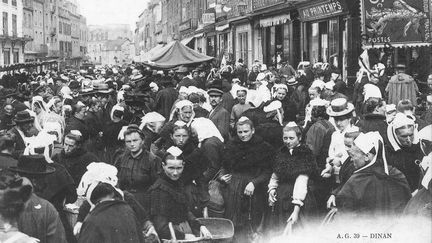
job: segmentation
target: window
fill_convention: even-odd
[[[243,32],[245,33],[239,33],[239,42],[240,58],[243,59],[244,63],[247,64],[248,62],[248,32]]]
[[[17,36],[17,15],[13,14],[12,15],[12,30],[13,36]]]
[[[3,35],[6,35],[7,36],[9,31],[8,30],[8,14],[7,12],[3,12]]]
[[[17,1],[16,0],[12,0],[12,4],[13,6],[17,6]]]
[[[59,33],[62,34],[63,29],[62,22],[59,22]]]
[[[8,4],[8,0],[3,0],[3,3]]]
[[[6,65],[10,64],[10,50],[8,49],[4,49],[3,53],[4,59],[4,65]]]
[[[18,49],[14,49],[13,52],[13,63],[19,63],[19,51]]]

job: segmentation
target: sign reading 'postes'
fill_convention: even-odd
[[[367,46],[374,46],[387,44],[396,45],[412,45],[427,44],[432,41],[431,30],[430,0],[362,0],[363,7],[362,10],[362,25],[364,37],[363,44]]]
[[[347,8],[346,3],[344,0],[335,0],[331,1],[327,1],[323,2],[299,9],[300,17],[301,21],[308,21],[320,19],[329,17],[335,15],[339,15],[344,13],[347,12]]]

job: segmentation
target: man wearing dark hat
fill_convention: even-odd
[[[13,156],[17,158],[23,153],[25,148],[26,148],[25,138],[30,137],[29,133],[30,133],[33,127],[34,121],[34,117],[30,116],[30,114],[28,111],[24,110],[19,112],[15,115],[14,121],[16,125],[8,132],[12,133],[14,135],[15,149]]]
[[[43,155],[27,155],[25,156],[21,156],[16,167],[10,167],[9,170],[18,174],[23,177],[25,184],[33,186],[33,192],[30,198],[26,203],[24,211],[20,216],[18,220],[18,227],[20,231],[32,237],[39,239],[41,243],[66,243],[65,231],[57,211],[51,203],[44,199],[39,197],[35,193],[41,185],[36,181],[56,171],[54,168],[48,164]]]
[[[409,99],[415,107],[417,104],[417,94],[419,90],[417,85],[414,79],[409,75],[405,73],[407,67],[403,64],[398,64],[396,67],[396,72],[397,74],[391,77],[389,82],[385,90],[388,94],[388,103],[397,105],[400,100]]]
[[[212,106],[212,110],[210,112],[208,117],[216,126],[223,137],[226,141],[229,137],[229,130],[230,114],[222,105],[222,97],[224,93],[222,90],[222,84],[218,80],[212,83],[214,84],[209,88],[207,92],[209,96],[210,104]]]
[[[15,112],[23,111],[29,108],[25,105],[25,104],[21,102],[16,99],[19,93],[12,90],[7,90],[5,95],[6,101],[7,104],[11,104],[13,107]]]

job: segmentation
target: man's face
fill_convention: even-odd
[[[125,143],[126,147],[130,152],[135,153],[139,152],[142,148],[144,144],[144,141],[140,136],[138,132],[134,132],[130,134],[126,136],[125,137]]]
[[[63,149],[64,149],[65,154],[70,154],[78,147],[75,140],[71,139],[67,137],[66,137],[64,141]]]
[[[414,135],[414,126],[411,126],[407,127],[403,127],[396,130],[396,132],[395,132],[398,139],[398,140],[403,147],[411,147],[413,143]]]
[[[199,72],[194,72],[193,74],[193,78],[196,79],[200,78],[199,77]]]
[[[33,126],[33,122],[25,122],[27,123],[23,123],[19,125],[20,129],[25,133],[30,131],[31,130]]]
[[[169,159],[165,162],[167,163],[163,165],[163,168],[165,173],[171,180],[176,181],[180,178],[184,168],[183,162],[182,160],[174,159]]]
[[[210,104],[213,108],[217,106],[221,103],[222,99],[222,96],[221,95],[213,94],[209,96]]]
[[[13,114],[13,110],[14,110],[12,105],[6,105],[4,108],[6,114],[8,115],[12,115]]]

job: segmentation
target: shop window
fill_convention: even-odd
[[[320,39],[321,45],[321,49],[320,56],[319,60],[323,62],[328,62],[328,46],[329,48],[328,39],[328,23],[326,22],[320,22],[319,25]]]
[[[239,58],[243,59],[243,63],[247,64],[248,62],[248,32],[243,32],[245,33],[239,33],[239,44],[240,56]]]
[[[333,20],[329,20],[329,54],[330,60],[328,61],[332,62],[333,61],[332,65],[338,66],[339,56],[338,58],[339,52],[339,24],[338,19],[331,19]]]
[[[313,23],[311,24],[310,24],[308,29],[309,43],[309,57],[311,62],[314,63],[318,62],[319,60],[319,24],[317,23]]]

